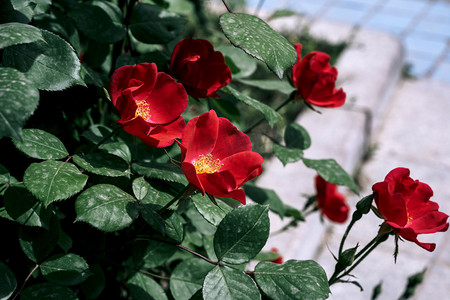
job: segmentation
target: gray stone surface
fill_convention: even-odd
[[[355,37],[352,44],[344,53],[337,64],[339,85],[348,93],[348,104],[338,109],[320,109],[323,113],[306,112],[296,121],[308,130],[312,138],[312,147],[304,152],[307,158],[334,158],[350,173],[359,165],[366,141],[377,146],[374,157],[362,166],[360,179],[363,186],[361,197],[371,193],[371,185],[383,180],[388,172],[398,166],[409,167],[412,178],[428,183],[435,190],[432,200],[439,203],[443,212],[450,213],[450,190],[447,185],[450,180],[450,134],[448,130],[450,126],[450,85],[432,80],[398,81],[403,52],[398,42],[390,36],[362,29]],[[394,242],[392,237],[378,248],[352,273],[365,289],[362,293],[355,285],[333,284],[330,299],[370,299],[373,288],[382,280],[383,291],[379,299],[398,299],[405,287],[408,276],[428,268],[424,282],[417,291],[414,299],[444,299],[448,297],[450,288],[442,278],[450,273],[450,245],[448,233],[419,236],[419,240],[426,242],[437,242],[436,252],[430,253],[411,242],[400,242],[400,251],[396,264],[393,258]],[[336,253],[346,226],[332,224],[326,220],[322,225],[317,214],[310,217],[299,227],[269,238],[266,250],[276,246],[285,259],[315,259],[323,266],[329,276],[333,273],[334,261],[330,252]],[[287,204],[301,208],[305,200],[301,195],[314,193],[313,180],[315,172],[298,163],[284,166],[275,159],[266,164],[264,173],[257,184],[274,189]],[[357,224],[347,240],[346,248],[355,246],[358,242],[362,247],[375,236],[382,221],[371,213]],[[286,223],[271,214],[271,227],[274,232]],[[341,188],[346,195],[352,208],[360,198]],[[346,29],[337,29],[338,35],[345,36]],[[277,26],[285,29],[289,26],[278,21]],[[372,136],[367,130],[368,121]]]

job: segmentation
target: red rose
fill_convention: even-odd
[[[296,44],[294,45],[298,55],[297,63],[293,67],[292,77],[293,83],[296,88],[299,95],[307,102],[313,105],[324,107],[341,107],[345,102],[346,95],[342,88],[338,90],[335,89],[335,83],[337,76],[337,70],[329,64],[330,58],[328,54],[316,51],[310,53],[301,60],[301,54],[302,44]]]
[[[372,188],[376,205],[388,224],[393,228],[394,232],[406,240],[414,242],[418,245],[429,251],[434,251],[436,244],[432,243],[422,243],[417,240],[418,234],[427,234],[446,231],[449,226],[447,214],[438,211],[439,207],[437,203],[429,200],[433,193],[432,189],[427,184],[409,178],[410,171],[406,168],[396,168],[389,172],[384,181],[374,184]]]
[[[127,132],[136,136],[142,141],[150,146],[159,147],[165,147],[171,145],[176,138],[180,138],[185,125],[185,120],[180,115],[186,109],[188,102],[188,97],[182,85],[178,83],[170,76],[162,72],[157,72],[157,66],[153,63],[142,63],[137,65],[128,65],[121,67],[114,72],[111,78],[110,85],[110,93],[113,105],[120,111],[121,118],[118,122]]]
[[[317,193],[317,200],[318,206],[322,213],[325,216],[332,221],[339,223],[343,223],[347,220],[349,213],[349,208],[347,204],[343,195],[337,191],[337,186],[324,180],[323,178],[318,175],[315,178],[315,185]]]
[[[231,71],[225,63],[225,59],[221,52],[214,50],[213,46],[209,41],[202,39],[195,39],[190,38],[179,41],[174,49],[171,57],[170,68],[173,74],[184,86],[189,95],[196,98],[219,97],[216,91],[221,88],[229,84],[231,80]]]
[[[233,198],[245,204],[245,193],[240,187],[246,182],[260,175],[262,171],[261,164],[263,163],[263,159],[260,154],[252,151],[252,146],[249,137],[235,128],[227,118],[218,118],[214,110],[210,111],[192,119],[188,123],[183,133],[182,140],[179,144],[181,151],[181,167],[188,181],[204,194],[206,192],[214,196]]]

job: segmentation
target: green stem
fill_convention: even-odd
[[[261,118],[260,120],[251,126],[246,130],[245,129],[244,133],[247,134],[253,130],[256,127],[262,123],[265,119],[266,118]],[[278,111],[286,105],[295,98],[291,97],[290,97],[286,100],[275,109],[275,111]]]
[[[121,128],[122,127],[117,127],[106,136],[97,144],[88,152],[91,153],[95,151],[104,143],[117,133]]]
[[[355,259],[360,258],[356,262],[351,265],[345,272],[340,275],[335,273],[330,277],[329,282],[328,282],[330,286],[335,283],[355,269],[376,247],[383,242],[387,240],[389,233],[384,233],[382,234],[377,236],[371,241],[359,252],[355,255]]]
[[[356,221],[353,217],[352,219],[348,226],[347,227],[345,232],[341,240],[338,253],[338,257],[340,257],[342,253],[345,241],[351,229],[356,222],[357,220]]]
[[[168,210],[170,206],[172,206],[175,202],[192,193],[195,189],[194,185],[188,184],[185,188],[178,193],[175,197],[162,208],[157,212],[161,214]]]

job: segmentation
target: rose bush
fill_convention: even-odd
[[[180,138],[185,125],[184,118],[180,116],[184,111],[188,104],[188,97],[182,85],[178,83],[168,75],[162,72],[158,72],[156,64],[152,63],[143,63],[136,65],[128,65],[118,68],[111,77],[110,84],[110,94],[112,102],[119,111],[122,118],[117,121],[123,128],[127,132],[134,135],[149,146],[160,147],[166,147],[171,145],[176,138]]]
[[[126,1],[30,1],[5,0],[1,4],[0,45],[0,147],[6,155],[0,156],[0,226],[2,233],[0,264],[0,299],[176,299],[232,300],[237,299],[326,299],[330,294],[330,286],[337,283],[358,283],[351,272],[381,243],[393,235],[414,241],[430,251],[435,245],[417,242],[417,234],[448,230],[447,215],[439,212],[437,204],[430,201],[431,191],[426,185],[412,180],[404,169],[394,170],[384,182],[374,185],[374,193],[358,201],[338,249],[330,249],[336,262],[333,274],[329,277],[322,266],[313,260],[289,259],[285,245],[278,242],[277,247],[283,255],[263,250],[269,237],[305,222],[317,210],[332,221],[343,222],[348,218],[349,209],[342,194],[338,193],[336,185],[347,187],[357,194],[358,188],[352,177],[334,159],[309,159],[305,157],[313,139],[291,114],[295,99],[301,97],[309,104],[336,108],[345,102],[345,92],[334,88],[337,72],[324,52],[312,52],[301,59],[300,48],[275,31],[261,19],[251,15],[232,12],[226,1],[221,1],[228,11],[219,17],[212,13],[204,14],[202,1]],[[317,195],[306,200],[303,209],[285,204],[276,191],[262,186],[256,180],[263,170],[263,158],[256,150],[265,148],[267,157],[278,158],[284,165],[301,162],[324,178],[316,178]],[[364,246],[345,247],[345,241],[355,223],[372,210],[379,214],[372,204],[374,198],[389,230],[380,232]],[[286,225],[275,232],[271,231],[269,215],[282,218]],[[250,138],[261,137],[262,145],[253,148]],[[196,98],[207,97],[206,101],[188,101],[188,94]],[[295,63],[291,83],[285,75]],[[221,32],[211,26],[210,20],[220,23]],[[312,182],[307,178],[292,178],[292,182]],[[200,39],[184,39],[186,35],[204,37]],[[211,42],[221,47],[223,54],[215,50]],[[173,12],[183,7],[182,15]]]
[[[187,38],[177,43],[172,53],[170,64],[171,71],[174,75],[184,86],[188,94],[196,98],[205,98],[209,97],[220,98],[216,91],[229,84],[232,78],[231,72],[229,68],[225,63],[225,59],[221,52],[215,51],[213,46],[208,40]]]
[[[328,54],[321,52],[315,51],[308,54],[302,58],[301,56],[302,44],[294,44],[298,56],[297,61],[292,70],[292,81],[297,90],[298,95],[302,97],[307,103],[322,107],[340,107],[345,103],[346,95],[342,88],[338,90],[335,88],[335,84],[337,77],[337,69],[329,65],[330,58]]]
[[[349,211],[349,207],[345,200],[345,196],[337,191],[337,185],[328,182],[324,180],[321,176],[317,175],[315,178],[315,186],[317,193],[317,204],[322,214],[332,221],[339,223],[344,223],[348,219]]]
[[[406,168],[396,168],[389,172],[384,181],[374,184],[372,188],[374,195],[375,202],[381,214],[385,219],[386,224],[392,227],[395,233],[406,240],[411,241],[429,251],[434,251],[436,243],[423,243],[418,241],[417,236],[420,234],[429,234],[447,231],[449,224],[447,221],[448,215],[439,211],[439,206],[436,202],[430,201],[433,191],[428,185],[417,180],[413,180],[410,176],[410,171]]]
[[[192,119],[188,123],[183,133],[182,139],[179,145],[181,149],[181,167],[189,182],[197,188],[203,194],[208,193],[213,196],[234,198],[244,204],[246,203],[245,192],[241,188],[244,183],[258,176],[262,173],[262,167],[263,159],[261,155],[252,151],[252,147],[250,139],[247,135],[241,132],[225,118],[219,118],[214,110],[210,111]]]

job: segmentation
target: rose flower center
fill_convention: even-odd
[[[140,100],[142,101],[136,101],[137,108],[135,112],[135,118],[137,118],[139,116],[143,118],[146,122],[150,122],[151,115],[150,114],[150,107],[148,103],[144,100]]]
[[[193,163],[194,166],[197,174],[210,173],[208,174],[218,172],[223,165],[223,162],[222,164],[218,158],[214,160],[212,154],[203,155],[203,154],[197,157]]]

